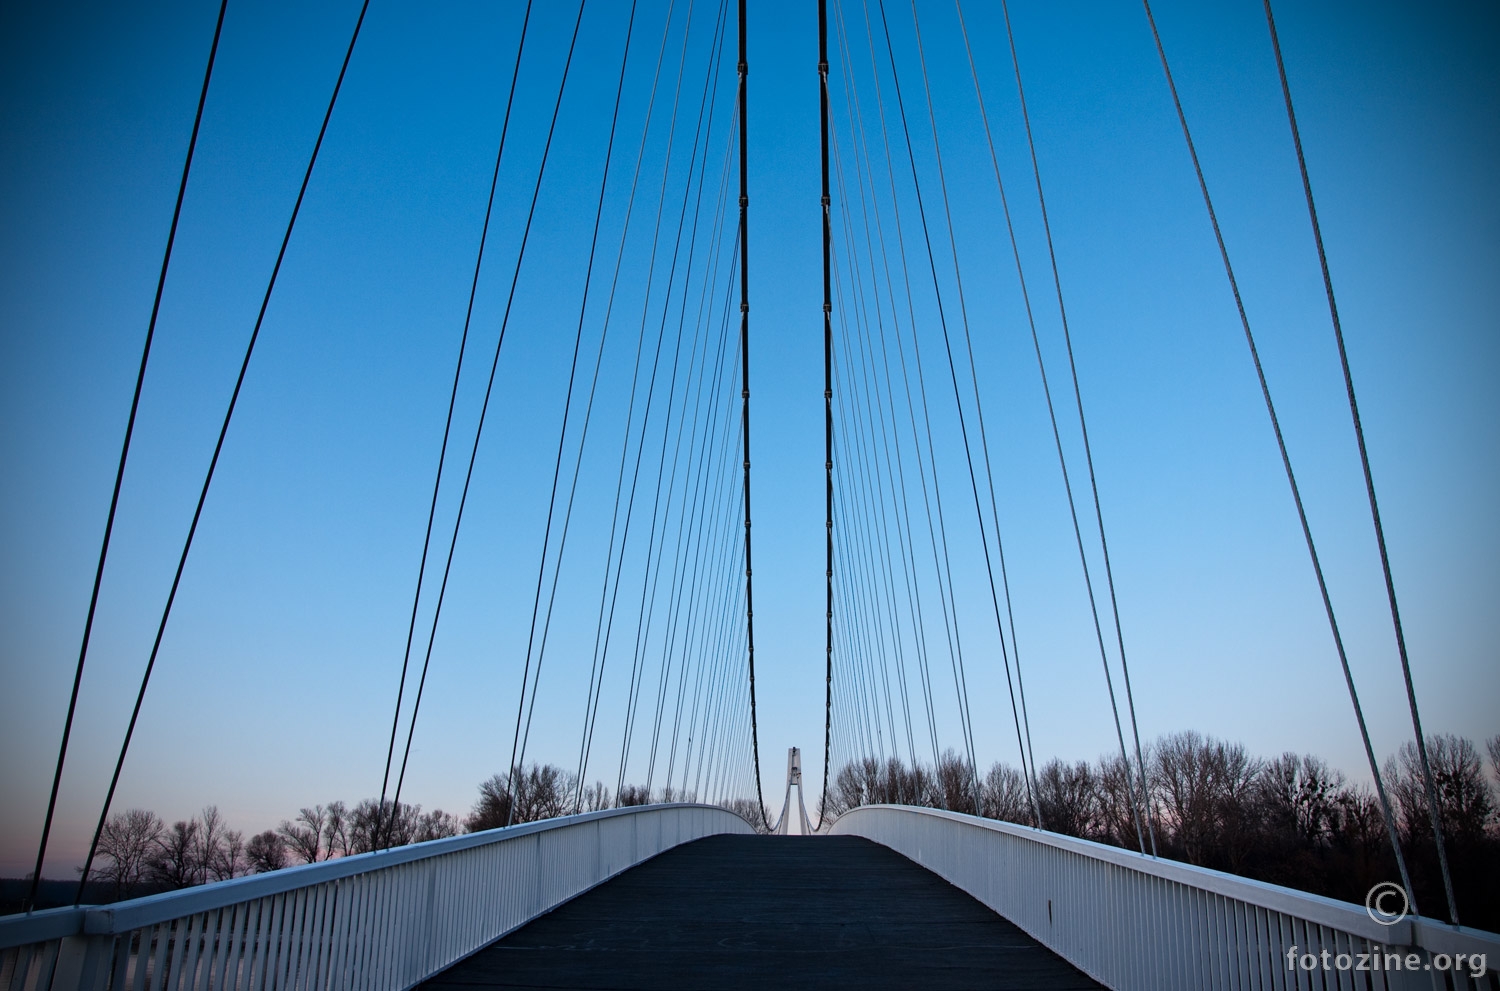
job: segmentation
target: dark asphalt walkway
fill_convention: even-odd
[[[424,984],[430,991],[480,991],[488,988],[709,989],[794,987],[967,989],[1096,989],[1100,986],[965,893],[889,849],[856,837],[713,836],[668,851],[537,919]]]

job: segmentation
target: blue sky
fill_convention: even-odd
[[[375,1],[354,56],[240,403],[116,802],[179,818],[215,802],[238,828],[259,831],[310,803],[377,793],[423,524],[520,17],[518,4],[418,8]],[[1084,393],[1143,736],[1190,728],[1242,741],[1255,752],[1313,751],[1361,778],[1360,747],[1259,392],[1143,13],[1131,4],[1015,5],[1012,11]],[[1491,180],[1500,134],[1496,15],[1483,5],[1315,4],[1279,9],[1278,22],[1339,298],[1427,728],[1476,738],[1496,733],[1497,527],[1500,199]],[[162,4],[69,14],[10,5],[0,15],[0,464],[0,748],[8,797],[0,814],[0,868],[30,869],[134,375],[215,14],[211,5]],[[358,6],[230,4],[149,372],[47,872],[64,875],[85,847],[232,379]],[[628,7],[589,5],[508,333],[403,796],[464,812],[480,780],[505,766],[577,308]],[[1260,5],[1161,3],[1155,8],[1301,480],[1380,754],[1411,735],[1326,307]],[[750,3],[750,93],[757,678],[765,792],[779,804],[784,748],[801,745],[810,792],[822,780],[822,434],[815,10],[808,4]],[[1112,726],[1041,393],[951,4],[919,3],[997,482],[1038,755],[1089,759],[1113,748]],[[571,766],[649,244],[630,242],[589,454],[529,755]],[[488,364],[574,13],[546,4],[527,44],[490,250],[476,305],[473,370]],[[1016,760],[950,392],[932,402],[979,760]],[[965,8],[1056,390],[1062,386],[1061,345],[999,11]],[[667,7],[641,3],[601,241],[611,262]],[[924,187],[934,195],[909,5],[888,6]],[[728,146],[733,62],[715,89],[709,192]],[[683,102],[695,101],[716,6],[699,4]],[[934,695],[944,745],[960,746],[951,679],[939,672]],[[455,421],[466,453],[484,382],[466,372]],[[641,209],[655,212],[664,140],[647,143]],[[919,334],[938,371],[930,287],[916,286]],[[602,736],[604,765],[618,761],[618,713]],[[845,80],[835,53],[832,89],[840,129]],[[438,519],[450,519],[458,492],[445,488]],[[681,157],[666,186],[681,201]],[[597,299],[584,336],[597,347]]]

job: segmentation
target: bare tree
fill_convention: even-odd
[[[246,857],[246,847],[242,832],[235,830],[225,830],[218,855],[209,866],[210,876],[215,880],[226,880],[249,874],[249,866]]]
[[[353,851],[349,833],[349,813],[344,801],[332,801],[325,808],[326,818],[324,832],[327,858],[347,856]]]
[[[1164,809],[1164,823],[1177,850],[1190,863],[1204,865],[1219,861],[1226,869],[1237,870],[1248,852],[1255,829],[1252,795],[1262,764],[1249,756],[1241,744],[1229,744],[1191,731],[1167,736],[1158,741],[1153,768],[1156,794]]]
[[[611,807],[611,797],[609,789],[599,780],[594,785],[584,787],[581,793],[580,811],[588,812],[606,809]]]
[[[529,768],[518,771],[512,779],[504,774],[495,774],[480,784],[480,797],[465,822],[466,829],[471,832],[561,816],[571,812],[571,797],[576,791],[576,777],[558,766],[532,764]]]
[[[724,808],[739,816],[749,824],[758,834],[769,834],[770,828],[762,816],[758,804],[750,799],[729,799],[720,803],[720,807]]]
[[[569,796],[574,795],[576,779],[574,775],[554,765],[541,765],[533,764],[530,769],[517,776],[515,822],[528,822],[557,817],[567,814],[570,810]]]
[[[984,780],[981,792],[982,807],[981,814],[990,818],[1033,826],[1034,817],[1028,797],[1025,779],[1020,771],[1006,763],[996,763],[991,767]]]
[[[1280,833],[1295,841],[1312,846],[1324,846],[1330,843],[1343,818],[1341,805],[1345,784],[1344,776],[1313,755],[1300,756],[1289,752],[1266,763],[1256,784],[1257,795],[1265,827],[1273,834]]]
[[[1043,820],[1049,830],[1078,837],[1091,837],[1096,833],[1097,817],[1097,783],[1092,769],[1088,763],[1081,761],[1071,765],[1055,758],[1042,768],[1037,781],[1037,798]]]
[[[1102,755],[1095,768],[1097,839],[1127,848],[1137,847],[1138,843],[1136,808],[1140,803],[1138,781],[1134,766],[1117,753]]]
[[[880,803],[935,807],[939,802],[939,795],[933,774],[918,763],[908,769],[898,757],[891,756],[887,761],[873,797]]]
[[[421,842],[454,836],[460,832],[460,822],[456,816],[436,808],[433,811],[419,815],[411,842]],[[415,806],[416,810],[420,812],[420,806]]]
[[[939,757],[935,771],[936,796],[940,807],[952,811],[974,814],[978,811],[975,807],[975,774],[973,766],[950,748]]]
[[[1427,737],[1427,749],[1437,795],[1439,818],[1446,837],[1464,843],[1475,843],[1485,832],[1496,811],[1478,752],[1469,740],[1451,735],[1441,734]],[[1386,764],[1384,771],[1395,804],[1403,840],[1409,844],[1430,842],[1432,833],[1425,781],[1419,755],[1414,742],[1408,740]]]
[[[327,812],[321,804],[300,809],[296,822],[283,821],[277,829],[286,842],[290,856],[302,863],[313,863],[325,858],[323,842],[327,819]]]
[[[284,839],[276,830],[267,830],[252,837],[246,847],[245,853],[249,868],[253,873],[264,873],[281,869],[288,866],[289,860]]]
[[[168,888],[175,889],[193,886],[203,881],[204,873],[200,858],[200,823],[196,818],[175,823],[159,837],[149,868],[150,879]]]
[[[227,828],[216,806],[210,805],[201,812],[196,856],[200,872],[204,881],[228,880],[246,873],[243,834]]]
[[[508,783],[504,775],[495,774],[479,785],[480,798],[465,821],[465,827],[468,832],[477,832],[505,826],[510,820],[511,799]],[[622,789],[622,800],[626,794]]]
[[[616,807],[624,807],[650,804],[651,799],[649,791],[643,786],[627,785],[621,788],[616,800]]]
[[[835,817],[854,808],[877,801],[876,796],[880,790],[881,765],[874,757],[866,757],[849,762],[839,771],[829,792],[827,812]]]
[[[97,861],[93,873],[95,880],[113,884],[113,899],[118,900],[129,894],[132,887],[147,880],[151,863],[164,827],[162,821],[154,812],[140,809],[129,809],[110,816],[100,836]]]
[[[348,813],[348,840],[351,853],[364,853],[390,847],[406,845],[416,840],[421,824],[421,806],[394,802],[388,799],[383,802],[367,798]]]

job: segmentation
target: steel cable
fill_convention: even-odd
[[[524,51],[532,5],[528,0],[521,30],[506,101],[506,105],[466,309],[466,313],[458,353],[425,531],[396,700],[377,814],[383,816],[409,665],[418,611],[453,418],[489,228],[522,56]]]
[[[28,913],[34,908],[47,848],[89,646],[125,470],[168,271],[223,26],[228,0],[221,0],[215,28],[175,202],[139,365],[104,529],[67,710],[34,869],[22,909]]]
[[[299,189],[246,349],[196,504],[133,708],[96,829],[83,865],[75,898],[75,905],[80,903],[119,780],[185,567],[224,443],[290,240],[369,5],[369,0],[363,0],[358,17]]]
[[[1269,0],[1264,0],[1264,8],[1318,256],[1336,342],[1378,548],[1405,688],[1424,780],[1428,809],[1452,924],[1459,925],[1456,900],[1440,821],[1438,799],[1419,714],[1400,614],[1360,416],[1329,268],[1281,49]]]
[[[1222,261],[1231,289],[1294,502],[1346,683],[1386,824],[1389,837],[1413,915],[1419,914],[1408,870],[1400,845],[1394,818],[1373,749],[1330,596],[1285,442],[1245,308],[1199,160],[1148,0],[1142,1],[1208,214]]]

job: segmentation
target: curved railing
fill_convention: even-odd
[[[1118,991],[1203,991],[1207,989],[1373,989],[1496,988],[1493,968],[1500,967],[1500,936],[1413,916],[1382,926],[1361,906],[1058,834],[947,811],[899,806],[865,806],[850,810],[833,823],[831,833],[863,836],[897,851],[975,897],[1096,980]]]
[[[607,810],[432,841],[101,906],[50,910],[0,918],[0,989],[11,991],[277,991],[281,989],[403,991],[567,900],[672,847],[712,834],[753,832],[742,818],[718,806],[670,804]]]

